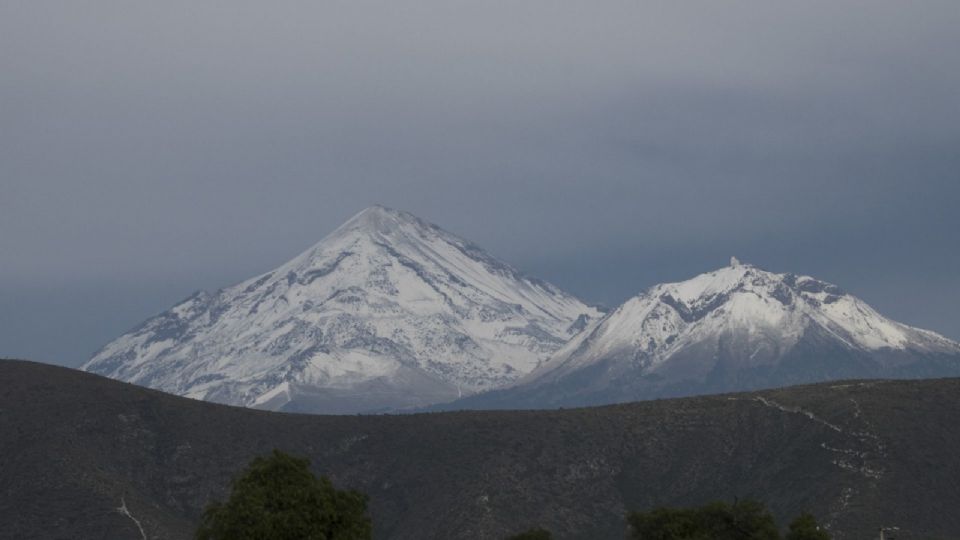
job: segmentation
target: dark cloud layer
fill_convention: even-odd
[[[960,187],[960,8],[954,0],[939,2],[478,2],[6,2],[0,10],[0,353],[75,365],[108,340],[198,288],[217,288],[275,266],[310,245],[361,208],[376,202],[412,211],[484,246],[495,254],[590,300],[612,305],[658,281],[682,279],[724,264],[731,254],[772,270],[809,273],[840,284],[892,317],[960,339],[960,257],[958,246]]]

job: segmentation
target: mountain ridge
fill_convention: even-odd
[[[731,257],[730,265],[683,281],[654,285],[606,314],[543,280],[528,277],[470,242],[406,212],[375,205],[356,214],[317,243],[275,269],[213,293],[199,292],[103,347],[82,369],[189,397],[273,410],[325,413],[381,412],[455,407],[536,408],[596,404],[764,388],[845,378],[960,376],[960,345],[935,333],[894,322],[836,285],[808,276],[769,272]]]
[[[733,258],[729,266],[680,282],[657,284],[622,304],[576,336],[540,367],[503,389],[465,398],[449,407],[542,408],[552,406],[592,405],[655,398],[758,389],[847,378],[960,376],[960,345],[938,334],[892,321],[835,285],[809,276],[768,272]]]

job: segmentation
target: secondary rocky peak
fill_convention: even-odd
[[[734,266],[728,266],[704,273],[684,281],[657,285],[648,290],[647,295],[657,297],[667,295],[683,303],[690,305],[696,304],[702,301],[712,301],[720,295],[725,295],[735,290],[752,288],[771,281],[773,275],[750,265],[738,264]]]
[[[578,335],[551,359],[503,395],[512,407],[530,404],[534,406],[595,404],[702,393],[732,391],[834,379],[867,377],[957,376],[960,372],[960,345],[936,334],[886,319],[863,301],[826,282],[807,276],[765,271],[732,258],[732,265],[699,275],[685,281],[654,286],[597,322],[589,332]]]

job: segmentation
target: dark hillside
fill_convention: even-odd
[[[376,537],[403,539],[442,538],[495,539],[541,524],[562,538],[622,538],[624,511],[659,505],[692,505],[712,500],[752,496],[766,501],[781,520],[807,508],[831,526],[838,538],[871,538],[879,525],[900,526],[899,538],[960,538],[960,502],[960,379],[834,383],[742,394],[668,400],[573,410],[460,412],[399,416],[313,416],[261,412],[188,400],[64,368],[19,361],[0,361],[0,537],[6,538],[142,538],[134,520],[139,520],[148,538],[189,538],[202,506],[212,497],[223,497],[229,479],[254,456],[276,448],[311,458],[316,472],[329,475],[337,485],[369,493]],[[132,518],[117,510],[124,502]]]

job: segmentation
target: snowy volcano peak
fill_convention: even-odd
[[[388,238],[397,235],[410,234],[421,235],[428,231],[439,232],[439,228],[407,212],[401,211],[378,205],[374,205],[359,212],[345,222],[321,242],[322,243],[339,236],[348,236],[352,234],[363,234],[381,238]]]
[[[491,275],[524,284],[529,287],[569,296],[548,283],[529,277],[491,256],[474,244],[448,232],[410,213],[376,205],[359,212],[314,246],[281,268],[302,269],[312,268],[326,270],[330,262],[350,257],[365,258],[369,263],[368,270],[378,273],[382,272],[381,263],[385,262],[381,257],[393,259],[390,264],[399,263],[419,272],[426,272],[438,277],[452,278],[467,277],[478,279],[489,288],[485,291],[508,300],[516,291],[504,289],[502,284],[490,280]]]
[[[419,243],[443,234],[441,230],[409,213],[391,209],[380,205],[374,205],[356,214],[319,242],[291,261],[284,266],[304,266],[327,258],[332,253],[341,253],[345,250],[360,245],[372,246],[387,244],[396,247]]]
[[[408,213],[376,205],[357,214],[311,248],[276,269],[213,294],[197,294],[107,345],[88,362],[84,369],[186,396],[242,405],[313,412],[357,412],[428,404],[506,384],[534,369],[589,321],[599,318],[600,312],[549,284],[529,278],[470,243]]]

